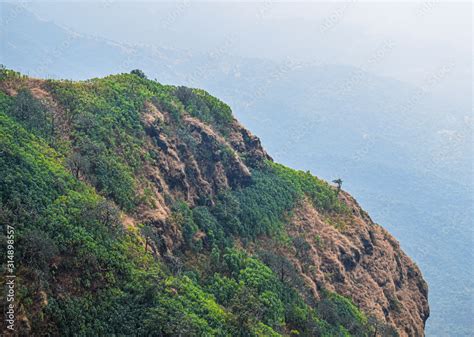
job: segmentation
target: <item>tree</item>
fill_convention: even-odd
[[[248,330],[250,330],[252,325],[261,320],[265,309],[262,304],[259,300],[258,295],[253,289],[245,287],[240,287],[235,295],[229,303],[229,307],[233,313],[234,311],[237,321],[237,326],[240,330],[239,332],[245,335]]]
[[[178,86],[175,92],[176,97],[185,105],[188,105],[190,101],[194,99],[195,101],[196,96],[192,89],[184,86]]]
[[[150,247],[152,252],[155,255],[159,254],[159,252],[164,252],[166,249],[165,243],[163,237],[161,236],[157,227],[153,222],[149,223],[145,223],[141,229],[141,233],[145,240],[145,252],[147,252]]]
[[[354,305],[352,301],[338,294],[323,290],[321,294],[322,298],[320,302],[317,305],[316,309],[320,317],[332,325],[336,326],[340,325],[346,329],[351,335],[360,336],[368,336],[371,328],[368,325],[368,320],[364,314]]]
[[[218,222],[222,224],[225,232],[235,234],[242,234],[243,231],[241,222],[237,216],[240,212],[240,205],[239,201],[234,194],[227,192],[219,195],[216,205],[212,211]]]
[[[48,272],[50,263],[52,259],[58,252],[58,250],[54,242],[44,231],[36,230],[30,230],[26,232],[21,236],[20,243],[21,250],[20,251],[21,258],[25,264],[43,272]]]
[[[30,90],[26,89],[21,89],[16,96],[9,112],[14,118],[25,126],[29,130],[34,132],[38,135],[50,140],[54,137],[55,128],[53,115],[42,102],[34,97]]]
[[[139,69],[135,69],[130,72],[130,73],[135,75],[141,78],[146,79],[147,79],[147,77],[143,71]]]
[[[121,229],[120,212],[117,206],[111,201],[106,199],[102,199],[97,205],[94,210],[94,215],[97,220],[104,226],[108,228],[115,229],[113,230]]]
[[[332,182],[337,184],[337,194],[339,194],[339,192],[340,192],[343,180],[342,180],[339,178],[332,181]]]
[[[67,165],[71,172],[74,176],[77,179],[81,179],[79,178],[83,177],[89,173],[90,169],[90,162],[89,158],[85,157],[81,153],[77,152],[73,152],[68,158],[67,161]]]
[[[272,269],[278,276],[279,280],[283,283],[296,285],[300,285],[301,281],[298,276],[298,272],[291,261],[287,258],[285,256],[274,253],[271,251],[266,251],[262,250],[258,255],[259,259]]]

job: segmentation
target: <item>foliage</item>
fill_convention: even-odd
[[[140,71],[81,82],[47,81],[45,86],[59,106],[54,111],[31,93],[24,84],[29,80],[12,71],[0,68],[0,80],[17,81],[22,88],[14,98],[0,93],[0,223],[14,226],[18,251],[18,282],[21,286],[18,297],[30,320],[33,334],[64,335],[261,336],[295,335],[306,336],[367,335],[368,320],[350,301],[336,294],[327,293],[320,303],[311,303],[305,297],[304,287],[290,262],[278,255],[264,254],[250,255],[236,246],[264,235],[281,234],[285,221],[299,201],[306,197],[324,214],[343,214],[345,210],[330,186],[309,174],[269,162],[263,167],[254,170],[250,181],[190,207],[187,202],[173,201],[171,220],[181,232],[184,243],[175,256],[166,252],[161,260],[147,249],[151,239],[165,252],[161,232],[151,224],[139,224],[136,229],[123,227],[121,214],[137,212],[144,199],[140,188],[146,179],[143,168],[151,158],[144,150],[146,133],[141,119],[145,102],[150,102],[167,111],[173,120],[165,131],[191,141],[192,137],[179,121],[187,113],[207,123],[226,136],[233,121],[231,108],[202,90],[167,86],[151,81]],[[184,264],[181,260],[200,261],[181,274]],[[36,298],[43,292],[47,300],[39,304]],[[232,155],[223,147],[223,157]]]
[[[30,91],[26,89],[21,89],[15,97],[11,105],[8,110],[11,115],[31,131],[40,136],[48,140],[52,141],[55,134],[55,123],[53,115],[40,101],[33,97]]]
[[[259,321],[276,333],[283,333],[283,326],[302,336],[344,336],[354,334],[360,336],[368,336],[371,330],[364,315],[348,300],[339,295],[325,292],[325,299],[315,310],[305,302],[299,293],[293,289],[289,280],[281,280],[278,275],[256,258],[249,256],[244,251],[227,248],[220,263],[214,263],[208,273],[212,275],[205,280],[206,288],[216,298],[217,302],[229,308],[238,318],[237,326],[250,328],[257,325]],[[319,310],[327,307],[323,316]],[[329,307],[326,303],[331,303]]]
[[[326,183],[313,176],[309,173],[290,169],[278,164],[268,162],[263,169],[253,171],[250,185],[232,192],[226,192],[220,195],[212,212],[226,233],[254,239],[261,235],[274,235],[283,229],[286,217],[301,199],[306,197],[318,208],[323,212],[330,213],[340,213],[344,214],[346,210],[344,205],[338,201],[336,192]]]
[[[345,205],[338,201],[337,196],[337,192],[332,189],[327,182],[321,180],[314,176],[309,172],[300,171],[291,169],[280,164],[272,163],[271,166],[274,172],[279,178],[284,180],[286,184],[290,185],[293,190],[297,195],[301,196],[303,195],[309,198],[315,206],[322,211],[329,212],[333,212],[337,213],[346,211]]]
[[[11,97],[0,91],[0,111],[3,112],[9,111],[14,101],[14,98]]]
[[[224,229],[215,216],[211,212],[208,207],[203,206],[199,206],[192,209],[194,223],[203,231],[207,234],[203,240],[204,247],[208,249],[218,246],[222,248],[230,245],[231,243],[230,237],[226,235]]]
[[[51,293],[43,314],[45,319],[34,323],[33,332],[67,335],[128,334],[148,335],[154,330],[156,324],[162,324],[164,334],[191,329],[201,335],[230,335],[229,315],[195,284],[188,279],[165,276],[159,265],[149,259],[133,233],[123,231],[114,208],[87,186],[73,178],[62,165],[64,159],[40,139],[28,132],[4,114],[0,112],[0,143],[2,150],[0,157],[0,167],[2,174],[0,178],[1,206],[10,212],[2,213],[2,224],[9,224],[15,227],[21,262],[21,269],[18,273],[19,280],[27,277],[34,270],[42,271],[43,289]],[[58,297],[53,294],[59,290],[66,293]],[[34,312],[35,308],[29,307],[26,312]]]
[[[135,69],[130,72],[130,73],[138,76],[138,77],[146,79],[147,77],[143,71],[139,69]]]
[[[181,86],[176,88],[175,93],[176,97],[182,102],[186,110],[193,116],[213,126],[224,135],[227,135],[229,126],[233,119],[232,112],[229,106],[205,91],[200,89],[193,89]]]
[[[67,152],[69,166],[75,175],[84,179],[95,186],[101,194],[110,198],[126,211],[131,211],[137,207],[142,199],[138,196],[136,187],[142,179],[142,168],[150,157],[143,151],[145,135],[145,130],[141,118],[144,108],[145,102],[152,102],[178,120],[184,110],[182,105],[173,95],[174,88],[148,80],[140,71],[136,70],[129,74],[123,74],[82,82],[59,81],[47,80],[47,89],[60,104],[68,124],[68,136],[71,140],[70,148]]]
[[[325,291],[323,291],[323,299],[317,304],[317,311],[323,319],[332,324],[341,324],[351,335],[362,336],[369,335],[373,329],[368,324],[368,319],[350,300],[336,293]]]
[[[186,203],[182,202],[178,202],[173,208],[173,212],[171,221],[175,223],[178,227],[182,229],[182,234],[186,248],[198,249],[199,243],[194,241],[194,237],[197,232],[199,228],[195,223],[193,216],[193,212]]]

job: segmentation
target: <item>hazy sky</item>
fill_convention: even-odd
[[[390,2],[306,2],[290,3],[270,1],[250,2],[200,2],[194,1],[158,2],[115,1],[111,0],[95,2],[50,2],[38,1],[25,5],[41,17],[72,28],[77,31],[135,44],[140,43],[211,53],[225,52],[231,54],[277,60],[323,64],[332,63],[354,65],[375,73],[388,76],[423,87],[431,86],[430,90],[462,99],[471,96],[472,66],[472,4],[431,1]],[[437,76],[444,76],[445,80],[432,85]]]

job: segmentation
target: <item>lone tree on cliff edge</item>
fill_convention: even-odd
[[[337,184],[337,193],[338,195],[341,189],[342,183],[343,181],[339,178],[332,181],[332,182]]]

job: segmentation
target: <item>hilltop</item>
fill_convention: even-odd
[[[165,85],[147,79],[141,71],[78,82],[35,79],[4,68],[0,75],[0,158],[1,224],[15,227],[17,329],[21,335],[98,335],[109,334],[175,336],[291,336],[385,335],[422,336],[428,314],[427,287],[418,268],[401,250],[397,241],[382,227],[374,223],[349,194],[338,190],[309,172],[297,171],[275,163],[262,147],[259,140],[235,119],[229,106],[203,90]]]

